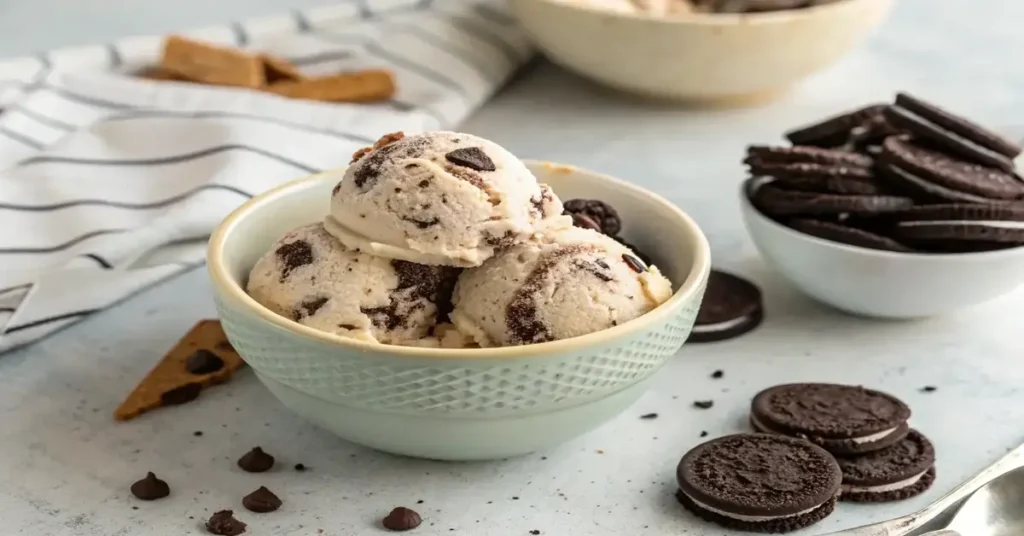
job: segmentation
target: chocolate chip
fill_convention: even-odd
[[[206,349],[198,349],[186,359],[186,370],[192,374],[207,374],[215,372],[222,369],[224,365],[223,360],[214,353]]]
[[[640,419],[648,420],[655,419],[658,417],[658,413],[649,413],[640,416]]]
[[[701,409],[708,409],[712,407],[714,403],[713,400],[699,400],[693,402],[694,407]]]
[[[314,315],[329,299],[325,297],[321,298],[317,298],[306,300],[299,304],[299,308],[294,313],[295,319],[297,320]]]
[[[275,252],[282,264],[281,280],[284,281],[294,269],[309,264],[313,262],[313,253],[310,244],[302,240],[297,241],[281,245]]]
[[[621,219],[616,210],[610,205],[600,200],[588,199],[572,199],[565,202],[563,207],[566,213],[571,214],[580,214],[586,216],[598,224],[598,230],[607,235],[614,236],[620,232],[622,227],[621,223]]]
[[[282,501],[272,492],[267,488],[261,485],[258,489],[247,495],[242,499],[242,503],[245,508],[253,512],[260,513],[265,513],[275,511],[282,505]]]
[[[246,472],[257,473],[265,472],[273,467],[275,461],[273,456],[264,452],[258,445],[245,454],[238,460],[237,465]]]
[[[701,438],[706,437],[708,436],[708,432],[706,431],[701,431],[700,436]]]
[[[570,213],[572,220],[575,227],[583,228],[601,232],[601,225],[591,217],[580,213]]]
[[[307,468],[304,464],[300,463],[298,463],[294,465],[294,470],[299,472],[303,472],[307,470]]]
[[[382,521],[383,528],[393,531],[404,531],[411,530],[419,526],[422,522],[421,516],[416,512],[410,509],[403,507],[395,507]]]
[[[931,393],[929,392],[934,392],[938,389],[937,388],[936,386],[928,385],[921,388],[921,391]]]
[[[148,472],[146,477],[132,484],[130,488],[131,493],[137,498],[141,500],[150,501],[160,499],[168,496],[170,492],[168,484],[164,481],[157,478],[153,472]]]
[[[623,261],[634,271],[637,273],[642,273],[647,270],[647,266],[641,260],[634,256],[625,252],[622,256]]]
[[[192,382],[175,388],[165,392],[160,395],[161,403],[166,406],[184,404],[195,400],[199,395],[202,388],[201,384]]]
[[[711,378],[716,379],[721,379],[724,375],[724,371],[719,369],[720,370],[716,370],[711,374]]]
[[[246,532],[246,524],[234,518],[232,510],[222,510],[213,514],[209,519],[206,524],[207,531],[214,535],[225,536],[236,536]]]
[[[496,167],[494,163],[484,151],[478,147],[458,148],[445,155],[446,160],[454,164],[472,169],[476,171],[495,171]]]

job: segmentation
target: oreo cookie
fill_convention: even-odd
[[[899,93],[895,100],[895,104],[885,109],[885,117],[888,122],[913,134],[915,138],[925,140],[947,151],[984,166],[996,168],[1009,173],[1014,173],[1013,159],[1019,155],[1022,149],[1019,145],[1004,137],[966,119],[953,114],[935,105],[905,93]]]
[[[816,177],[798,176],[783,176],[775,178],[774,182],[776,186],[786,190],[816,193],[826,193],[842,195],[882,195],[887,193],[887,189],[873,178],[836,177],[820,176]]]
[[[752,146],[747,149],[747,156],[744,161],[753,176],[835,178],[870,179],[874,176],[873,171],[874,160],[867,156],[853,152],[801,146],[791,147]]]
[[[785,190],[773,182],[757,187],[751,196],[751,201],[754,206],[767,215],[776,217],[854,214],[878,214],[905,210],[914,205],[914,200],[908,197],[887,195],[837,195]]]
[[[1024,245],[1024,206],[1004,204],[942,204],[916,207],[899,214],[894,232],[905,240],[926,245],[933,245],[942,250],[965,251],[974,251]]]
[[[1024,199],[1024,183],[1014,175],[995,168],[969,162],[950,156],[903,136],[892,136],[885,140],[880,158],[880,168],[888,179],[902,188],[928,197],[957,202],[988,203],[994,200],[1015,200]]]
[[[911,429],[905,438],[892,446],[882,450],[855,457],[837,456],[836,459],[842,472],[842,488],[840,500],[855,502],[884,502],[902,500],[916,496],[927,490],[935,480],[935,451],[930,441],[921,432]]]
[[[886,104],[876,104],[830,117],[819,122],[792,130],[783,135],[794,145],[799,145],[829,148],[843,147],[853,142],[858,131],[864,131],[872,122],[878,122],[886,108]]]
[[[782,384],[762,391],[754,397],[751,407],[750,421],[755,430],[807,439],[833,453],[842,455],[861,454],[886,448],[902,440],[909,431],[907,421],[911,414],[910,408],[902,401],[886,393],[857,386],[820,383]]]
[[[841,473],[838,464],[828,452],[804,440],[765,434],[738,434],[715,439],[697,446],[684,455],[677,467],[678,492],[677,499],[688,510],[702,519],[733,529],[757,532],[781,533],[797,530],[813,524],[828,516],[834,509],[840,489]]]
[[[691,343],[716,342],[738,337],[751,331],[760,325],[763,319],[763,310],[762,293],[756,285],[738,276],[717,270],[711,270],[706,288],[696,321],[687,341]]]
[[[809,235],[824,239],[849,245],[871,249],[908,253],[915,251],[913,249],[891,238],[854,227],[828,221],[809,219],[791,219],[785,223],[791,228]]]

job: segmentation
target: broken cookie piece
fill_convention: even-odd
[[[218,320],[210,319],[200,321],[177,343],[134,389],[115,412],[115,418],[121,421],[128,420],[148,411],[162,406],[183,404],[196,399],[203,388],[226,381],[245,363],[229,344]]]

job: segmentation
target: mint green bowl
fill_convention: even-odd
[[[571,167],[530,161],[529,168],[563,199],[582,197],[603,199],[613,204],[624,217],[626,238],[651,255],[677,289],[671,299],[643,317],[608,330],[571,339],[519,347],[456,350],[376,345],[320,332],[277,315],[259,305],[243,291],[250,267],[286,231],[326,215],[331,190],[343,174],[342,169],[291,182],[250,200],[227,217],[215,231],[209,243],[208,266],[222,323],[230,340],[274,396],[295,413],[349,441],[390,453],[431,459],[472,460],[505,458],[554,446],[593,429],[622,412],[638,399],[662,365],[676,354],[693,326],[710,270],[709,243],[692,219],[661,197],[620,180]]]

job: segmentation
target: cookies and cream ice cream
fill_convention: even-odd
[[[318,330],[362,340],[393,344],[411,344],[430,335],[438,317],[446,315],[450,293],[459,271],[455,268],[424,265],[361,253],[347,247],[326,232],[322,223],[304,225],[286,234],[253,266],[247,285],[247,291],[256,301],[276,313]]]
[[[609,237],[589,229],[571,228],[502,251],[478,267],[465,270],[459,279],[453,298],[454,307],[451,318],[456,327],[483,347],[531,344],[575,337],[613,327],[643,315],[668,299],[672,293],[671,283],[653,266],[646,266],[631,250]]]
[[[468,134],[441,131],[411,136],[392,134],[384,137],[372,147],[359,151],[332,195],[330,215],[325,219],[326,229],[347,247],[371,254],[425,264],[468,267],[479,265],[498,250],[529,239],[542,230],[570,226],[572,221],[563,215],[561,203],[546,186],[541,185],[521,161],[497,144]]]

